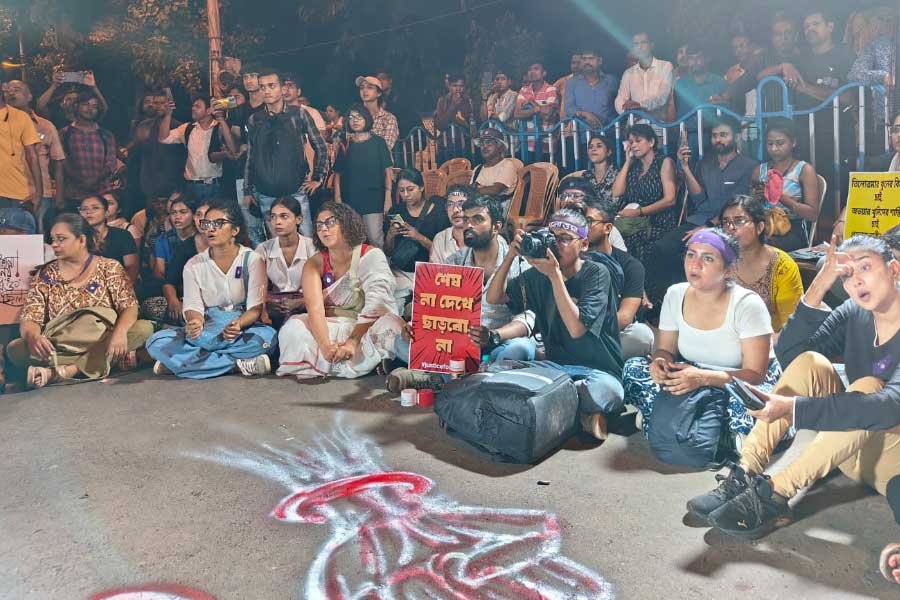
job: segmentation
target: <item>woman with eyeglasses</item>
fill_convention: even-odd
[[[153,330],[152,324],[138,319],[138,305],[132,284],[123,266],[117,261],[95,255],[95,231],[80,215],[65,212],[56,217],[49,236],[56,259],[39,268],[32,280],[20,316],[20,338],[11,342],[7,349],[7,355],[12,365],[21,369],[27,368],[27,383],[29,387],[40,388],[52,383],[75,380],[96,380],[107,376],[113,367],[123,370],[135,369],[139,361],[140,349]]]
[[[277,330],[289,315],[303,310],[304,304],[301,283],[301,277],[304,266],[311,256],[317,252],[313,240],[298,233],[303,220],[300,203],[291,196],[284,196],[275,200],[269,212],[270,229],[276,236],[260,244],[255,250],[265,261],[269,284],[266,299],[266,314]]]
[[[170,374],[193,379],[206,379],[237,371],[245,377],[264,375],[272,371],[269,356],[274,350],[276,334],[274,329],[260,323],[267,283],[265,265],[262,258],[245,245],[249,243],[241,209],[235,201],[217,199],[210,202],[204,219],[200,220],[200,229],[206,233],[209,248],[189,260],[183,270],[184,299],[183,304],[184,328],[160,330],[147,341],[147,350],[156,361],[153,369],[154,375]]]
[[[384,244],[383,224],[385,215],[392,207],[393,164],[389,149],[383,138],[372,134],[373,118],[368,109],[360,104],[354,104],[348,109],[347,118],[349,129],[348,139],[340,144],[334,166],[334,201],[346,203],[363,217],[369,243],[379,248]]]
[[[790,228],[784,233],[769,232],[768,239],[769,244],[788,252],[807,246],[808,242],[807,222],[813,222],[819,217],[820,199],[819,184],[815,170],[811,164],[793,157],[796,141],[796,130],[793,122],[785,118],[773,118],[766,122],[766,148],[770,160],[757,166],[751,178],[751,188],[756,196],[762,196],[767,203],[766,210],[785,214]]]
[[[112,259],[122,264],[133,285],[137,281],[139,270],[139,264],[137,250],[133,237],[123,229],[111,227],[107,224],[108,201],[102,196],[87,196],[80,202],[79,212],[93,229],[94,246],[96,253],[100,256]]]
[[[777,334],[795,310],[803,293],[803,286],[799,269],[795,261],[784,250],[765,244],[766,212],[759,200],[747,195],[739,195],[725,203],[718,218],[722,228],[736,238],[740,248],[740,255],[735,272],[735,281],[740,285],[758,293],[765,303],[771,317],[773,330]]]
[[[639,408],[642,429],[657,457],[664,462],[700,468],[728,457],[728,446],[717,441],[748,434],[755,423],[741,403],[731,398],[724,386],[737,377],[750,384],[774,384],[780,372],[776,361],[770,361],[772,330],[771,320],[763,300],[754,292],[733,282],[740,255],[740,246],[734,236],[719,229],[701,229],[690,237],[684,262],[686,282],[673,285],[667,290],[662,306],[655,350],[650,358],[631,358],[624,364],[625,401]],[[715,434],[715,446],[709,446],[709,432],[719,430],[729,435]],[[655,431],[653,423],[658,419],[664,424]],[[695,437],[693,422],[699,428]],[[676,444],[679,435],[684,438]]]
[[[406,325],[397,314],[393,295],[394,279],[384,253],[378,248],[365,244],[365,227],[360,216],[346,204],[327,202],[321,206],[315,221],[315,246],[320,251],[307,261],[302,271],[302,286],[307,313],[289,317],[278,334],[281,357],[277,375],[305,379],[330,376],[354,378],[368,374],[384,360],[394,358],[394,343]]]

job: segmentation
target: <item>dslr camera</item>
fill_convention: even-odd
[[[523,236],[520,243],[520,255],[531,258],[547,258],[547,249],[551,250],[557,256],[557,247],[555,235],[548,229],[541,229],[524,235]]]

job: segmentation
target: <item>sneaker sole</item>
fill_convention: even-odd
[[[711,513],[704,514],[695,510],[689,505],[685,508],[687,508],[687,513],[692,516],[712,526],[710,516],[714,511],[709,512]]]
[[[780,517],[752,530],[730,530],[724,529],[712,522],[711,525],[724,534],[740,539],[752,541],[757,540],[765,536],[782,527],[789,525],[793,520],[789,517]]]

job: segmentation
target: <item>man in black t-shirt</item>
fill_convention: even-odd
[[[640,356],[647,356],[652,352],[655,339],[653,332],[647,324],[636,322],[636,316],[641,307],[644,294],[645,270],[641,262],[626,252],[612,246],[609,236],[612,229],[616,212],[615,207],[603,200],[595,197],[587,197],[586,202],[586,217],[588,221],[588,234],[589,252],[585,255],[590,259],[594,253],[601,253],[614,259],[621,268],[623,275],[622,287],[618,291],[618,302],[617,319],[620,330],[620,340],[624,359]]]
[[[555,235],[556,249],[548,250],[546,258],[524,258],[533,267],[508,282],[508,277],[513,261],[517,259],[523,232],[519,230],[484,297],[490,303],[506,303],[515,315],[529,309],[535,312],[535,330],[542,335],[547,361],[498,361],[490,365],[489,372],[536,366],[560,370],[571,376],[577,388],[582,427],[597,439],[605,439],[607,432],[605,415],[615,415],[622,411],[624,394],[621,378],[624,363],[619,340],[619,329],[615,308],[617,301],[608,268],[580,256],[588,247],[588,231],[586,218],[576,210],[562,209],[550,217],[549,230]]]

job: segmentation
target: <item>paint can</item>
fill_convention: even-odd
[[[466,372],[466,364],[465,359],[451,359],[449,362],[449,368],[451,377],[455,378],[459,378],[464,376]]]
[[[417,391],[411,388],[409,389],[405,389],[401,391],[401,398],[400,402],[402,407],[412,407],[416,405],[417,399]]]
[[[433,390],[429,389],[423,389],[418,391],[418,405],[424,407],[432,407],[434,404],[435,395]]]

